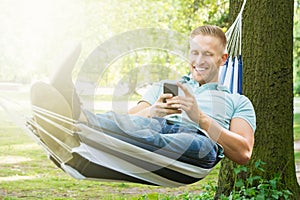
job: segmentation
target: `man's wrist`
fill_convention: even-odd
[[[146,117],[148,118],[152,118],[152,106],[151,106],[147,108],[146,111]]]
[[[211,121],[212,119],[208,116],[202,112],[201,111],[199,115],[199,119],[198,123],[199,127],[206,131],[208,131],[209,127],[210,127]]]
[[[219,124],[206,114],[202,113],[202,115],[200,114],[199,126],[204,130],[206,131],[210,138],[216,142],[218,142],[219,139],[221,135],[223,129]]]

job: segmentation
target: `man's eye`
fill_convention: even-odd
[[[213,56],[213,54],[209,52],[205,52],[204,55],[207,56]]]
[[[198,55],[198,52],[196,51],[191,51],[191,54],[194,55]]]

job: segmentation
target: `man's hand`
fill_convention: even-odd
[[[178,82],[177,84],[179,88],[183,91],[185,96],[177,96],[173,98],[168,101],[172,107],[180,110],[184,110],[187,114],[191,120],[198,124],[199,124],[199,120],[200,112],[201,112],[199,108],[196,100],[194,96],[189,92],[187,88],[180,83]]]
[[[159,98],[156,103],[149,108],[150,110],[150,117],[163,117],[167,115],[174,114],[182,113],[181,112],[181,110],[173,106],[172,99],[176,98],[171,95],[173,94],[162,94]]]

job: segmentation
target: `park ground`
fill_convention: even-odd
[[[33,139],[25,128],[24,123],[25,119],[31,115],[29,100],[29,87],[27,86],[10,84],[0,85],[0,175],[0,199],[35,199],[39,198],[48,199],[143,199],[146,194],[148,199],[158,199],[159,197],[167,199],[171,196],[200,193],[207,185],[216,184],[219,166],[206,178],[198,183],[186,186],[175,188],[168,188],[148,186],[126,183],[110,183],[95,181],[84,181],[76,180],[67,175],[60,170],[51,162],[47,158],[45,153],[42,149]],[[296,137],[296,140],[294,144],[296,161],[296,168],[298,181],[300,184],[300,137]],[[294,105],[294,114],[300,114],[300,98],[295,98]]]

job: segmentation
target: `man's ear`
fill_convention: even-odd
[[[223,66],[226,62],[228,57],[228,53],[223,53],[222,57],[221,58],[221,65],[219,66]]]

